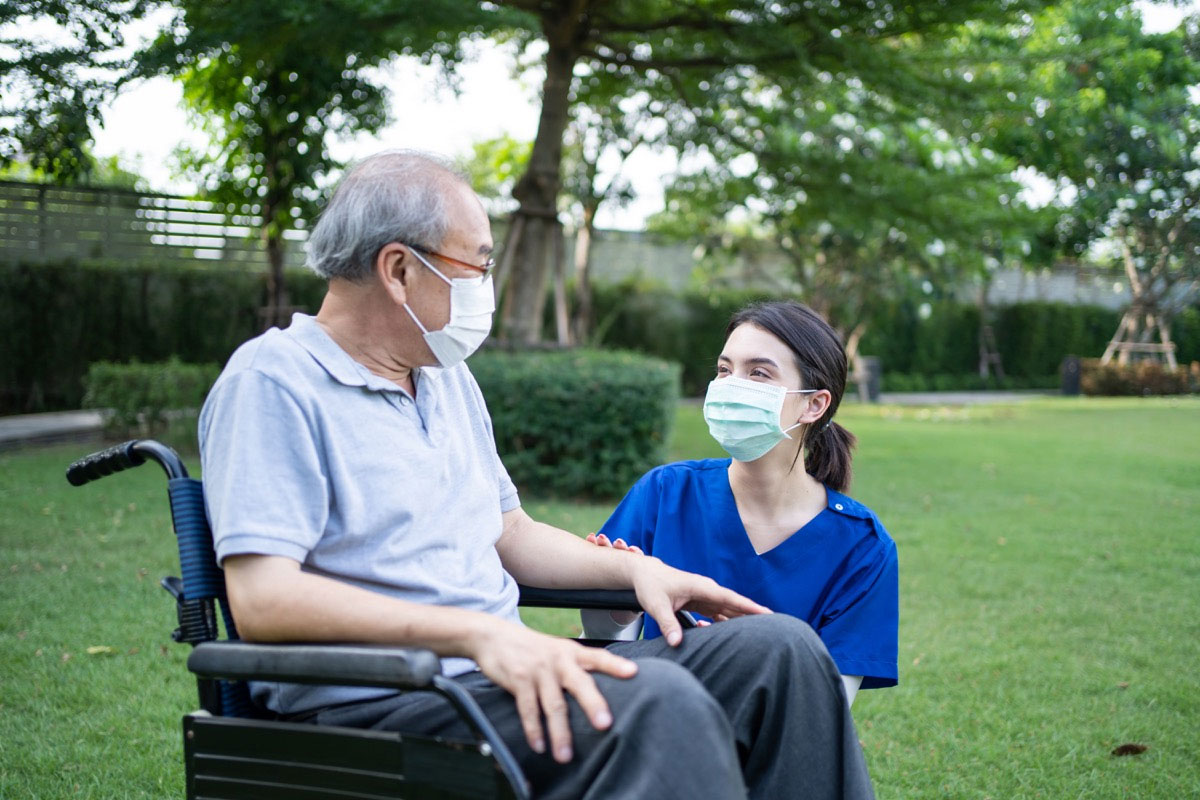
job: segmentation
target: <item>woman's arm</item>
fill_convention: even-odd
[[[598,609],[582,609],[580,613],[584,637],[592,639],[604,639],[616,641],[633,641],[638,639],[641,634],[643,623],[642,615],[634,612],[634,618],[630,621],[623,619],[616,619],[617,615],[624,615],[631,612],[621,612]]]
[[[859,675],[841,675],[844,686],[847,699],[848,705],[852,706],[854,700],[863,680],[863,676]]]
[[[639,639],[643,626],[642,616],[640,612],[581,609],[580,614],[584,637],[592,639],[604,639],[616,641],[633,641]],[[605,534],[588,533],[586,541],[601,547],[607,547],[642,554],[642,550],[635,546],[629,546],[624,540],[619,538],[611,542]]]

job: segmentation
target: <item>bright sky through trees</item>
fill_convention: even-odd
[[[350,160],[390,147],[413,147],[455,156],[467,155],[473,142],[507,134],[522,141],[532,139],[537,125],[536,89],[541,75],[513,76],[511,54],[487,41],[478,46],[476,57],[459,69],[459,93],[453,92],[438,68],[421,65],[415,58],[399,58],[392,67],[387,83],[392,93],[393,123],[379,134],[337,144],[336,156]],[[127,88],[105,112],[104,127],[96,132],[95,151],[98,156],[117,155],[131,169],[145,176],[153,190],[188,193],[195,188],[172,174],[172,152],[180,143],[201,144],[203,135],[190,123],[181,107],[181,87],[168,78],[156,78]],[[669,153],[651,153],[643,150],[634,154],[623,170],[632,177],[638,199],[624,209],[601,209],[598,227],[640,229],[646,216],[662,208],[662,176],[675,170],[675,157]],[[1189,9],[1145,3],[1140,6],[1147,30],[1166,30],[1175,27]],[[130,33],[130,43],[153,33],[161,19],[156,16]],[[1029,178],[1030,191],[1037,197],[1050,192],[1049,187]]]

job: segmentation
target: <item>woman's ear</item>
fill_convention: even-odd
[[[832,400],[831,394],[828,390],[822,389],[808,396],[805,404],[800,415],[796,421],[800,423],[810,424],[820,419],[829,407]]]
[[[397,306],[403,306],[407,301],[408,291],[411,285],[415,260],[406,246],[395,241],[384,246],[377,254],[374,265],[374,274],[389,297]]]

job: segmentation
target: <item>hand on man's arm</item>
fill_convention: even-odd
[[[750,614],[771,613],[769,609],[719,585],[711,579],[669,567],[657,558],[611,548],[597,547],[565,531],[533,520],[520,507],[504,513],[504,532],[496,546],[506,570],[522,583],[543,588],[579,588],[634,589],[641,605],[656,621],[670,645],[677,645],[682,639],[682,629],[674,613],[682,609],[693,610],[717,620]]]
[[[547,731],[554,758],[563,764],[571,759],[571,739],[563,690],[571,693],[597,729],[605,729],[612,723],[610,711],[589,672],[595,671],[626,679],[636,674],[636,663],[600,649],[584,647],[570,640],[548,636],[489,614],[462,609],[411,603],[300,570],[299,562],[279,556],[245,555],[228,557],[224,562],[228,594],[241,636],[250,641],[321,641],[360,642],[426,647],[441,656],[460,656],[473,659],[488,678],[514,695],[529,746],[536,752],[545,752]]]

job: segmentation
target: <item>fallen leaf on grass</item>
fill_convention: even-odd
[[[1126,681],[1121,681],[1116,685],[1121,689],[1126,689],[1130,687],[1130,683]]]
[[[71,653],[67,652],[62,652],[60,659],[63,664],[67,662],[72,658]]]
[[[90,655],[110,655],[116,653],[115,649],[110,646],[90,646],[86,648],[86,652]]]
[[[1124,743],[1113,749],[1110,753],[1114,756],[1138,755],[1144,753],[1149,749],[1147,745],[1136,743]]]

